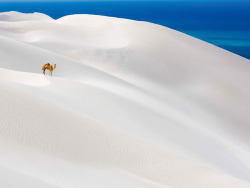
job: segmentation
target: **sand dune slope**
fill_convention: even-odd
[[[250,79],[250,62],[246,59],[204,42],[165,27],[143,22],[90,15],[72,15],[55,20],[41,13],[27,14],[15,12],[0,13],[0,121],[0,186],[5,187],[94,187],[157,187],[161,188],[174,187],[209,187],[250,187],[250,141],[249,122],[250,90],[247,84]],[[41,65],[47,61],[58,64],[53,77],[41,75]]]

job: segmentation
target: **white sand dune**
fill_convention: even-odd
[[[215,188],[222,187],[229,188],[250,187],[250,119],[249,114],[250,98],[250,89],[248,85],[250,78],[250,61],[246,59],[207,43],[168,28],[150,23],[92,15],[71,15],[55,20],[41,13],[26,14],[15,12],[0,13],[0,170],[0,187],[11,188],[23,187],[28,188],[57,188],[107,187],[136,188],[154,187],[165,188]],[[54,76],[42,75],[41,65],[47,61],[58,64]]]

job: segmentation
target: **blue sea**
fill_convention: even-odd
[[[212,1],[204,2],[171,2],[152,0],[153,1],[107,1],[99,2],[95,1],[75,2],[0,2],[0,12],[7,11],[18,11],[27,13],[32,12],[42,12],[56,19],[68,14],[93,14],[140,20],[151,22],[169,27],[180,31],[206,41],[235,53],[247,58],[250,59],[250,0],[249,1],[221,2]]]

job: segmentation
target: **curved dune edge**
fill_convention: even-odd
[[[249,79],[250,65],[248,60],[207,43],[168,28],[144,22],[90,15],[73,15],[54,20],[40,13],[26,14],[16,12],[0,13],[0,105],[0,150],[2,154],[0,158],[0,172],[3,176],[0,185],[4,187],[79,187],[233,187],[249,187],[250,176],[249,127],[250,118],[248,117],[250,88],[246,87]],[[58,64],[54,77],[41,75],[41,65],[47,61]]]

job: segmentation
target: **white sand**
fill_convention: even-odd
[[[250,89],[249,85],[250,75],[250,61],[241,57],[207,43],[168,28],[148,23],[93,15],[72,15],[56,20],[40,13],[26,14],[15,12],[0,13],[0,187],[7,188],[80,188],[84,187],[93,188],[101,187],[116,188],[173,188],[233,188],[250,187]],[[41,65],[47,61],[58,64],[54,76],[42,75]]]

